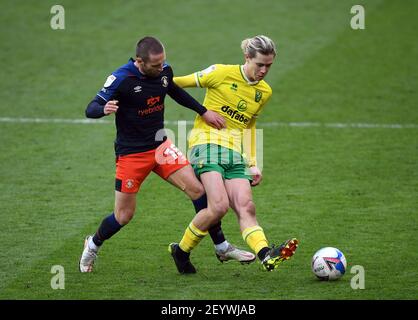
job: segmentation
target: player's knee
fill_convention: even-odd
[[[238,210],[241,214],[242,215],[251,216],[255,216],[255,214],[256,210],[254,202],[250,199],[244,201],[238,205]]]
[[[227,213],[229,206],[229,202],[225,199],[223,200],[217,201],[210,205],[210,209],[215,217],[221,218],[222,217]]]
[[[205,193],[205,191],[203,185],[199,183],[197,183],[192,185],[188,188],[186,188],[186,191],[191,200],[196,200],[203,196]]]
[[[116,219],[120,225],[125,225],[129,223],[132,219],[134,215],[135,211],[131,209],[118,209],[116,213]]]
[[[251,215],[255,215],[255,212],[256,210],[254,202],[251,199],[246,205],[246,211],[250,213]]]

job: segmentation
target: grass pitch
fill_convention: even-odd
[[[371,0],[362,2],[366,12],[366,30],[351,30],[350,25],[352,1],[123,1],[60,1],[65,9],[65,30],[51,30],[50,25],[52,1],[2,1],[0,13],[1,34],[0,64],[3,75],[0,80],[0,216],[2,228],[0,246],[0,299],[242,299],[246,300],[315,299],[417,299],[418,277],[416,247],[418,236],[418,70],[417,66],[418,48],[416,39],[418,3],[414,1]],[[182,276],[177,273],[167,249],[169,243],[180,239],[193,214],[193,207],[183,194],[154,175],[146,180],[138,197],[138,211],[133,221],[102,247],[94,274],[79,274],[78,263],[85,235],[93,233],[104,216],[113,210],[114,163],[113,142],[115,132],[113,124],[79,124],[48,121],[37,124],[33,119],[82,119],[86,105],[100,88],[109,74],[133,55],[136,41],[144,35],[155,35],[165,43],[168,61],[178,75],[190,73],[216,63],[242,63],[240,40],[258,34],[265,34],[277,41],[279,54],[267,78],[275,93],[260,119],[258,128],[263,129],[264,181],[254,191],[258,219],[270,241],[277,244],[291,236],[301,240],[297,254],[276,272],[262,273],[257,262],[247,266],[231,263],[221,264],[216,260],[210,239],[205,239],[191,257],[199,272],[192,276]],[[318,282],[310,271],[310,260],[315,250],[331,245],[342,250],[348,261],[347,274],[337,282]],[[245,249],[234,214],[230,212],[222,222],[229,241]],[[167,98],[166,120],[193,120],[194,115]],[[56,264],[65,269],[65,290],[51,289],[51,268]],[[356,264],[365,268],[365,289],[354,290],[350,285],[353,275],[350,271]],[[188,91],[201,101],[205,91],[195,89]]]

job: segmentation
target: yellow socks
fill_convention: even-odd
[[[263,229],[258,225],[252,227],[246,228],[242,233],[243,239],[256,254],[263,248],[268,246],[268,242],[265,236]],[[180,248],[185,252],[189,252],[198,245],[203,238],[208,234],[208,231],[203,231],[199,229],[191,222],[185,231],[185,232],[179,244]]]
[[[189,252],[198,245],[203,238],[208,234],[208,231],[204,231],[200,230],[191,222],[187,228],[184,234],[182,239],[179,244],[180,248],[185,252]]]
[[[266,238],[263,230],[260,226],[256,225],[256,226],[246,228],[242,233],[243,238],[244,240],[253,251],[257,254],[262,248],[267,247],[268,247],[268,242]]]

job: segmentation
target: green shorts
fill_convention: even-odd
[[[241,154],[231,149],[215,144],[201,144],[193,147],[190,152],[189,160],[198,178],[202,173],[215,171],[220,173],[224,179],[244,178],[252,181],[252,178],[248,171],[248,168]]]

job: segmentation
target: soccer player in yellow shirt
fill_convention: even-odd
[[[180,273],[195,273],[196,270],[190,261],[190,252],[208,234],[208,229],[219,223],[230,206],[236,213],[243,239],[259,258],[263,269],[270,271],[278,267],[281,262],[290,258],[294,253],[298,245],[298,240],[294,238],[286,241],[278,247],[270,247],[262,228],[258,225],[251,187],[259,184],[262,179],[262,174],[256,163],[255,127],[256,119],[272,95],[272,89],[264,80],[275,59],[276,51],[274,42],[266,36],[260,35],[243,41],[241,45],[245,58],[245,65],[229,65],[215,64],[202,71],[173,79],[179,87],[201,87],[206,88],[204,103],[205,107],[222,115],[226,121],[226,129],[214,131],[198,115],[189,138],[190,160],[197,176],[202,182],[206,191],[208,210],[202,214],[197,214],[186,229],[180,243],[170,243],[169,250]]]

